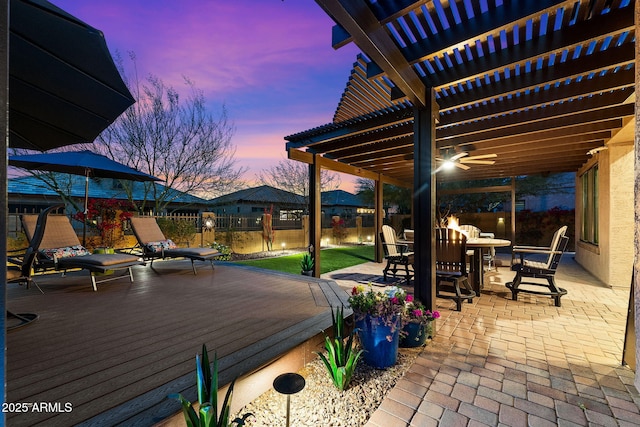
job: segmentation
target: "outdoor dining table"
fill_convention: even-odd
[[[466,242],[466,247],[473,250],[474,254],[471,266],[471,276],[472,286],[478,297],[480,296],[480,291],[483,287],[484,273],[482,253],[482,249],[491,249],[497,247],[505,247],[511,245],[511,240],[482,237],[478,238],[469,238]]]

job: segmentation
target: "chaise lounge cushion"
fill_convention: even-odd
[[[217,250],[212,248],[188,247],[190,248],[177,248],[164,251],[165,256],[170,257],[182,257],[195,258],[200,257],[203,259],[213,256],[223,255]]]
[[[130,263],[135,266],[142,263],[137,256],[124,254],[92,254],[87,256],[77,257],[72,257],[59,259],[58,263],[60,267],[64,267],[66,263],[69,264],[70,268],[83,264],[89,266],[110,267],[118,265],[126,265]]]

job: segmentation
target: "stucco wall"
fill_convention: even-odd
[[[634,252],[633,241],[634,220],[633,153],[633,147],[630,143],[612,145],[606,150],[601,151],[578,172],[576,179],[576,261],[584,268],[609,286],[629,286],[632,272]],[[581,234],[582,200],[582,188],[580,175],[598,162],[599,190],[599,245],[588,244],[579,240]]]

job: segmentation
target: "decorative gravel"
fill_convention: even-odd
[[[298,373],[305,378],[306,384],[302,391],[291,396],[290,426],[362,427],[381,403],[386,394],[390,391],[409,368],[424,347],[417,348],[400,348],[396,365],[386,369],[375,369],[368,366],[360,359],[348,388],[344,391],[338,390],[333,384],[325,367],[319,358],[309,363]],[[251,413],[255,416],[249,418],[247,425],[254,427],[275,427],[286,426],[286,397],[271,389],[240,410],[234,417],[240,414]]]

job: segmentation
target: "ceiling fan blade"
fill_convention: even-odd
[[[460,163],[467,164],[474,164],[487,165],[491,165],[495,164],[495,161],[493,160],[467,160],[463,162]]]
[[[455,166],[463,170],[467,170],[471,168],[470,167],[458,162],[454,163]]]
[[[497,156],[497,154],[493,153],[491,154],[477,155],[471,156],[465,159],[460,160],[463,162],[465,162],[471,160],[487,159],[492,158],[496,158]]]
[[[451,161],[455,161],[459,159],[468,155],[468,152],[462,152],[455,155],[450,158]]]

